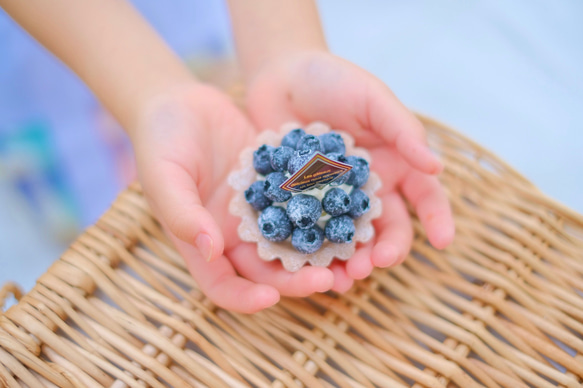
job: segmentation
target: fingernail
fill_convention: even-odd
[[[385,268],[390,267],[399,261],[399,257],[400,255],[398,249],[391,244],[391,245],[385,243],[384,247],[380,246],[377,248],[377,251],[374,263],[376,267]]]
[[[197,236],[195,243],[201,254],[207,262],[211,262],[210,261],[212,257],[213,247],[213,242],[210,236],[206,234],[202,233]]]

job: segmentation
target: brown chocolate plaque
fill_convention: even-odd
[[[299,170],[279,186],[283,189],[292,192],[302,192],[317,187],[321,187],[331,183],[338,178],[351,170],[352,166],[348,164],[339,162],[328,158],[319,152],[316,152],[312,158]]]

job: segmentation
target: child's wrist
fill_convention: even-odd
[[[261,74],[267,68],[271,68],[274,66],[285,67],[291,64],[301,57],[308,55],[328,54],[330,53],[327,47],[316,44],[311,45],[293,46],[270,51],[269,54],[264,56],[253,64],[255,65],[244,70],[244,76],[247,83],[251,83],[257,75]]]
[[[239,56],[239,61],[246,79],[247,79],[266,63],[276,58],[307,50],[327,50],[327,45],[321,25],[315,0],[283,0],[279,1],[261,0],[248,1],[230,0],[229,5],[233,31]]]

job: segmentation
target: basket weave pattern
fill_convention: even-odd
[[[583,218],[540,194],[531,183],[481,147],[440,124],[423,118],[432,148],[439,153],[446,166],[442,179],[452,201],[457,227],[456,242],[443,253],[429,246],[418,221],[414,221],[416,235],[412,252],[404,264],[389,270],[378,270],[343,295],[328,293],[301,299],[283,299],[277,306],[252,316],[236,314],[215,307],[200,291],[151,214],[137,184],[122,193],[102,219],[80,236],[20,302],[0,316],[0,386],[57,387],[247,387],[337,387],[582,387],[583,375]]]

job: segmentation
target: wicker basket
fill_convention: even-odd
[[[306,299],[284,299],[272,309],[250,316],[231,313],[217,308],[203,296],[148,210],[138,184],[123,192],[106,214],[75,241],[67,252],[39,279],[36,287],[0,317],[0,385],[39,387],[129,387],[243,387],[247,386],[366,387],[582,387],[583,375],[583,217],[543,196],[531,183],[484,149],[433,120],[421,118],[428,129],[430,142],[447,166],[442,178],[453,204],[458,232],[454,245],[440,253],[429,246],[417,220],[413,250],[404,265],[388,270],[378,270],[343,295],[318,294]]]

